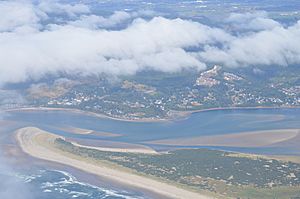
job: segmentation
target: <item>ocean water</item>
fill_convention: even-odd
[[[82,199],[142,199],[146,197],[140,196],[136,193],[131,193],[124,190],[114,190],[96,186],[86,183],[78,181],[75,177],[68,173],[63,171],[55,170],[39,170],[37,171],[32,171],[31,173],[23,174],[25,173],[15,175],[19,181],[19,182],[24,184],[28,189],[34,190],[32,193],[32,198],[45,199],[69,199],[73,198]]]

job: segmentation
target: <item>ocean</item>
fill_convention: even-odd
[[[73,176],[71,174],[64,171],[56,170],[33,170],[20,173],[5,173],[6,177],[2,175],[2,179],[8,178],[13,179],[15,186],[16,184],[28,193],[30,189],[30,194],[24,192],[24,198],[28,198],[28,194],[33,199],[67,199],[71,198],[84,199],[140,199],[147,198],[137,193],[130,192],[123,190],[115,190],[92,185],[91,184],[79,181]],[[14,184],[10,183],[10,187]],[[0,189],[0,197],[1,195],[1,187]],[[18,192],[18,189],[14,190]]]

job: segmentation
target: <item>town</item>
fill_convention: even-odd
[[[300,98],[299,69],[286,69],[279,74],[274,74],[271,76],[266,72],[262,74],[255,74],[255,67],[250,73],[248,69],[230,69],[216,65],[205,71],[185,71],[181,73],[169,74],[164,74],[153,71],[147,73],[154,73],[143,79],[138,79],[137,76],[121,77],[115,81],[104,77],[99,78],[93,77],[83,77],[78,80],[71,77],[65,78],[60,78],[50,83],[38,83],[32,84],[23,92],[26,99],[26,104],[22,104],[18,106],[73,108],[102,114],[116,118],[135,120],[140,119],[166,119],[176,117],[178,112],[187,111],[195,111],[212,108],[227,107],[296,107],[300,106]],[[288,79],[287,76],[293,74],[292,78]],[[271,70],[267,67],[266,71]],[[262,79],[261,76],[267,76]]]

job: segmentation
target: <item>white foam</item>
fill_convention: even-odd
[[[52,170],[52,171],[61,173],[69,178],[69,180],[64,179],[66,180],[65,181],[56,183],[57,184],[61,183],[62,184],[78,184],[84,186],[85,186],[96,189],[102,192],[104,192],[106,197],[110,196],[121,197],[125,199],[143,199],[143,197],[135,196],[130,196],[124,195],[118,191],[113,190],[109,189],[101,188],[97,186],[82,182],[78,181],[75,177],[68,173],[64,171],[56,170]],[[129,193],[123,191],[124,194]]]
[[[16,175],[15,173],[15,176],[21,179],[26,183],[30,183],[31,182],[35,179],[41,177],[41,175],[25,175],[17,173]]]
[[[87,192],[69,190],[67,187],[70,185],[78,185],[91,188],[103,193],[104,198],[107,197],[111,196],[118,197],[126,199],[142,199],[145,197],[133,196],[129,196],[129,192],[123,191],[118,191],[101,187],[96,186],[88,183],[78,181],[76,178],[69,173],[64,171],[56,170],[39,170],[38,174],[28,175],[19,174],[15,174],[19,178],[23,180],[24,182],[29,183],[36,179],[37,178],[43,177],[43,174],[48,171],[51,172],[56,172],[62,174],[64,177],[59,178],[59,181],[53,182],[43,182],[40,186],[40,187],[44,193],[48,193],[55,192],[64,193],[69,195],[73,198],[78,198],[76,197],[84,196],[88,197],[91,196],[91,193],[85,193]]]

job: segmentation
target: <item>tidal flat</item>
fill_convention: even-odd
[[[299,151],[299,147],[295,147],[299,136],[296,130],[300,128],[300,109],[254,109],[252,110],[222,110],[194,113],[187,119],[162,122],[134,122],[115,120],[107,118],[101,118],[83,114],[58,110],[49,111],[10,111],[2,118],[6,125],[2,126],[3,133],[1,137],[3,141],[2,147],[6,147],[7,155],[14,159],[25,160],[31,164],[32,157],[21,152],[16,142],[13,138],[13,132],[24,127],[33,126],[63,138],[84,154],[97,154],[103,157],[114,157],[114,159],[106,160],[117,167],[128,169],[132,172],[166,182],[194,192],[219,192],[225,197],[225,193],[237,196],[237,190],[231,187],[240,186],[238,196],[253,196],[253,194],[262,198],[271,198],[281,193],[289,193],[289,196],[299,196],[299,188],[297,183],[290,187],[280,185],[275,188],[272,181],[263,181],[274,178],[277,183],[279,179],[293,179],[298,176],[297,163]],[[207,156],[204,154],[210,154],[215,158],[224,158],[224,153],[227,160],[241,160],[245,162],[254,161],[250,164],[267,163],[257,167],[265,174],[269,168],[265,167],[270,159],[274,162],[270,166],[279,172],[278,165],[284,162],[291,166],[288,171],[282,170],[286,175],[281,177],[278,172],[262,177],[261,182],[243,167],[241,175],[235,176],[223,176],[216,173],[225,170],[229,172],[230,165],[221,165],[214,162],[208,166],[208,174],[212,177],[204,176],[201,167],[206,165],[196,161]],[[67,171],[74,176],[81,172],[80,179],[84,179],[91,184],[109,184],[110,180],[102,177],[96,178],[92,175],[69,166],[33,158],[36,162],[41,162],[46,171],[53,170],[48,165],[60,165],[61,171]],[[208,137],[210,136],[217,137],[217,141],[225,137],[229,143],[235,138],[235,145],[227,146],[221,143],[217,145],[216,140],[211,146],[180,143],[169,145],[162,143],[151,143],[169,138],[183,141],[195,138]],[[155,170],[146,169],[145,165],[154,165],[156,161],[164,165],[165,160],[177,160],[186,157],[182,162],[188,163],[200,173],[188,173],[184,176],[176,177],[176,173],[185,173],[180,169],[189,168],[187,164],[185,167],[175,166],[176,172],[171,175],[167,175],[173,168],[175,164],[161,167],[163,165],[155,165]],[[126,185],[122,185],[122,190],[135,190],[137,198],[163,198],[160,194]],[[123,149],[150,149],[158,154],[137,153]],[[261,140],[260,145],[246,145],[245,138],[255,138]],[[265,185],[257,187],[249,187],[242,189],[247,181],[254,183],[249,178]],[[128,158],[136,164],[128,165],[124,159]],[[273,133],[277,135],[273,137],[269,135]],[[205,197],[212,195],[204,193]],[[112,148],[119,149],[113,152]],[[121,183],[112,182],[112,185]],[[263,193],[271,193],[264,196]],[[280,183],[285,184],[287,180]],[[102,132],[109,132],[102,135]],[[94,155],[88,158],[95,158]],[[68,152],[66,147],[64,152]],[[207,177],[212,179],[207,181]],[[94,150],[101,152],[95,153]],[[226,184],[231,182],[233,185]]]

